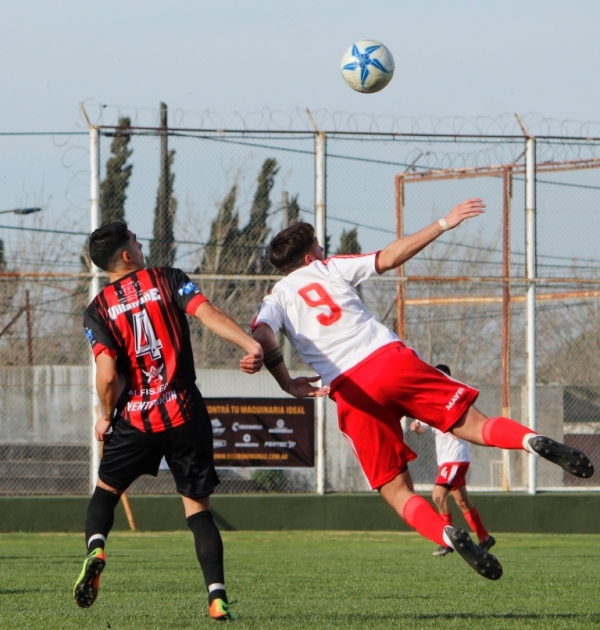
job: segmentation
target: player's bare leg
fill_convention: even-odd
[[[225,585],[223,559],[223,545],[219,530],[214,522],[208,497],[198,499],[182,496],[183,504],[188,525],[194,536],[196,552],[203,574],[208,594],[209,613],[212,618],[218,620],[232,619],[233,615],[229,607]]]
[[[106,558],[104,550],[107,537],[114,523],[114,511],[122,491],[116,489],[99,480],[96,488],[88,505],[85,528],[86,542],[88,554],[84,562],[83,567],[74,587],[73,595],[76,603],[83,608],[89,607],[95,602],[98,595],[100,576],[106,564]]]
[[[482,576],[494,580],[499,579],[502,574],[502,567],[496,558],[476,545],[464,529],[447,525],[445,521],[425,499],[415,494],[409,471],[405,470],[392,480],[378,489],[383,497],[405,521],[408,525],[416,530],[421,535],[438,544],[456,550],[467,563]]]
[[[595,473],[593,465],[587,456],[582,452],[531,431],[529,428],[511,419],[502,417],[488,418],[472,405],[463,416],[449,431],[456,436],[472,443],[487,446],[492,446],[505,449],[514,449],[523,450],[538,455],[551,462],[558,465],[568,472],[578,477],[589,478]]]

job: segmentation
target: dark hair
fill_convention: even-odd
[[[447,365],[443,364],[439,364],[435,366],[436,368],[437,369],[443,372],[449,376],[451,376],[451,372],[449,367]]]
[[[276,268],[286,273],[294,269],[303,265],[303,260],[305,255],[313,245],[315,238],[315,232],[313,226],[305,222],[298,222],[278,233],[271,242],[269,248],[269,260]]]
[[[124,222],[117,221],[105,225],[97,229],[90,235],[89,244],[89,250],[90,258],[94,264],[105,271],[109,271],[115,262],[118,255],[130,237],[127,224]]]

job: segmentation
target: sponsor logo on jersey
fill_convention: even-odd
[[[159,367],[151,366],[149,371],[141,370],[146,376],[148,378],[148,382],[152,382],[158,380],[162,381],[163,379],[161,373],[165,364],[161,364]]]
[[[285,426],[285,421],[282,419],[278,419],[276,423],[276,427],[268,429],[268,432],[273,434],[294,433],[293,429],[289,428]]]
[[[446,410],[451,410],[462,394],[464,393],[465,389],[461,387],[462,388],[459,388],[446,406]]]
[[[147,302],[154,301],[159,301],[162,299],[158,288],[152,288],[135,301],[123,304],[118,304],[109,308],[108,312],[111,319],[114,320],[121,314],[129,311]]]
[[[140,411],[152,409],[153,407],[164,404],[172,400],[177,399],[177,390],[172,390],[162,394],[160,397],[153,400],[147,401],[132,401],[127,403],[127,411]]]
[[[85,333],[89,341],[89,342],[93,344],[95,341],[94,337],[93,332],[91,329],[87,328],[85,328]]]
[[[213,448],[223,448],[227,446],[227,441],[225,440],[219,439],[217,440],[213,439]]]
[[[190,281],[186,283],[178,290],[179,295],[187,294],[185,295],[187,295],[193,292],[198,293],[200,292],[196,286],[193,282]]]

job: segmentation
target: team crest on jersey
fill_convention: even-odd
[[[157,380],[163,380],[163,375],[162,377],[161,373],[165,364],[161,364],[159,367],[151,366],[149,371],[141,370],[145,375],[150,383]]]
[[[186,294],[187,295],[193,292],[198,293],[200,292],[196,286],[193,282],[190,281],[186,283],[178,290],[179,295],[181,295]]]

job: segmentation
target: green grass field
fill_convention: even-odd
[[[600,623],[600,535],[498,535],[495,550],[504,567],[504,576],[496,583],[477,576],[455,553],[442,559],[431,556],[435,546],[414,534],[371,532],[299,532],[224,532],[229,598],[239,600],[233,607],[238,616],[235,626],[240,629],[413,628],[537,628],[597,628]],[[191,532],[167,533],[111,533],[99,598],[94,606],[84,611],[75,606],[70,593],[83,561],[83,536],[70,534],[0,534],[0,628],[126,630],[207,628],[216,626],[208,617],[200,570],[195,557]]]

